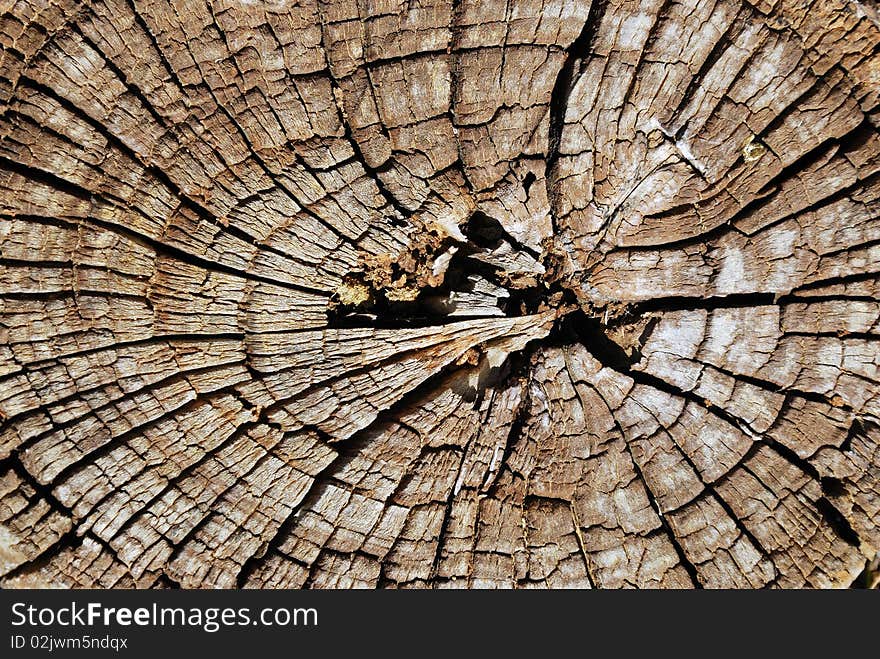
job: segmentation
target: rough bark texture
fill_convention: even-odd
[[[10,0],[0,10],[0,585],[93,587],[827,587],[851,585],[880,547],[880,23],[875,2],[842,0],[592,0],[172,0]]]

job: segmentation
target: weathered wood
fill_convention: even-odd
[[[853,584],[880,549],[880,17],[874,1],[692,0],[351,1],[135,0],[20,0],[0,8],[0,581],[2,587],[838,587]]]

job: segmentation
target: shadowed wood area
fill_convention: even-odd
[[[0,3],[0,586],[244,588],[833,587],[876,583],[865,569],[880,547],[880,12],[874,0],[592,0],[11,0]]]

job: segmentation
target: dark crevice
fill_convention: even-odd
[[[821,253],[820,256],[823,259],[828,259],[837,255],[852,252],[858,250],[866,250],[880,245],[880,238],[865,240],[855,245],[845,245],[833,250]],[[880,178],[880,173],[878,173],[878,178]]]
[[[874,304],[878,303],[877,297],[866,295],[849,295],[842,293],[839,295],[807,295],[799,294],[780,297],[778,301],[783,304],[812,304],[824,302],[866,302]]]
[[[835,498],[847,495],[846,489],[842,480],[838,478],[829,476],[824,476],[820,478],[820,483],[822,491],[827,497]]]
[[[167,79],[178,89],[182,97],[186,97],[185,86],[178,77],[177,73],[168,60],[159,44],[156,36],[138,9],[134,0],[124,0],[131,11],[135,22],[149,41],[153,49],[168,75]],[[94,15],[94,11],[90,8],[90,12]]]
[[[816,506],[824,519],[835,533],[837,535],[848,544],[855,547],[859,547],[861,543],[860,538],[844,515],[832,504],[827,497],[823,496],[816,500]]]
[[[583,310],[577,309],[559,319],[548,337],[544,340],[544,345],[559,347],[574,344],[583,344],[597,360],[604,365],[619,371],[629,372],[631,365],[639,361],[641,357],[637,349],[630,353],[623,347],[611,340],[606,332],[608,328],[600,319],[587,315]]]
[[[497,220],[477,210],[461,228],[468,241],[463,243],[448,237],[425,245],[413,245],[410,251],[415,263],[425,263],[454,248],[455,252],[449,261],[440,285],[424,284],[425,274],[405,270],[396,262],[389,264],[386,278],[392,281],[403,281],[415,289],[416,294],[412,300],[395,299],[395,293],[400,287],[378,285],[372,279],[367,266],[348,274],[343,280],[346,285],[358,287],[365,292],[358,302],[349,302],[336,295],[328,309],[328,328],[361,327],[392,328],[433,326],[470,319],[501,316],[516,317],[533,314],[575,299],[560,286],[538,278],[532,286],[524,287],[511,281],[511,277],[500,268],[477,257],[506,245],[514,252],[526,253],[537,261],[540,255],[511,236]],[[506,293],[494,299],[498,313],[461,313],[453,299],[454,293],[472,293],[480,278],[501,289]]]
[[[604,403],[619,434],[636,476],[643,487],[652,508],[656,514],[660,525],[660,530],[667,538],[674,549],[681,565],[688,575],[695,589],[703,589],[703,584],[699,577],[697,566],[691,562],[670,525],[664,514],[639,465],[633,454],[632,449],[623,428],[615,415],[614,410],[600,390],[594,386],[592,388]]]
[[[468,315],[452,315],[456,308],[447,301],[454,291],[467,292],[473,289],[473,283],[467,280],[470,275],[479,275],[491,280],[494,276],[494,267],[469,257],[474,251],[459,250],[449,263],[443,283],[438,286],[425,285],[418,288],[418,295],[412,300],[391,300],[393,290],[371,284],[362,272],[350,274],[344,281],[355,286],[361,286],[368,290],[368,298],[358,303],[339,302],[330,306],[327,311],[327,328],[368,327],[385,328],[426,327],[461,321],[480,316]],[[391,268],[392,277],[406,276],[395,263]]]
[[[132,293],[111,291],[111,292],[84,288],[80,288],[76,291],[70,290],[30,291],[3,292],[3,300],[10,300],[35,301],[48,301],[59,300],[67,298],[88,297],[99,297],[117,299],[146,300],[142,295]],[[1,214],[0,219],[5,219]]]
[[[775,304],[777,300],[776,294],[771,292],[753,292],[755,293],[734,294],[719,296],[697,297],[677,296],[657,297],[630,305],[631,312],[635,314],[643,314],[656,311],[664,311],[711,310],[718,309],[767,306]]]
[[[798,174],[813,168],[826,158],[831,161],[840,156],[844,156],[863,145],[876,131],[865,118],[856,128],[839,138],[831,137],[824,140],[798,157],[787,165],[783,166],[777,174],[763,185],[757,193],[757,197],[762,197],[776,191],[783,182],[795,179]],[[817,205],[824,205],[838,198],[842,193],[851,192],[852,186],[846,186],[813,203]],[[862,184],[867,181],[859,180],[856,185]]]
[[[497,249],[505,242],[512,246],[515,251],[525,252],[536,260],[540,260],[540,254],[532,248],[520,242],[508,232],[498,220],[485,214],[481,211],[474,211],[464,225],[463,232],[471,243],[486,249]],[[534,174],[528,173],[525,180],[530,176],[534,179]]]
[[[852,446],[853,440],[857,437],[864,438],[868,438],[868,424],[875,431],[879,430],[877,425],[855,417],[852,421],[846,437],[838,449],[843,452],[848,452],[852,450]]]
[[[629,368],[620,351],[608,346],[607,342],[603,343],[603,335],[595,330],[581,335],[582,343],[602,365],[624,373],[637,383],[657,389],[677,398],[682,398],[705,409],[734,427],[742,431],[747,427],[749,434],[757,436],[755,432],[749,428],[747,423],[720,407],[689,391],[683,390],[657,377],[641,371],[636,371]],[[816,480],[820,480],[820,474],[815,466],[792,450],[771,437],[762,435],[757,443],[762,442],[773,449],[789,462]],[[752,450],[757,449],[753,445]]]
[[[791,449],[768,437],[762,437],[761,441],[769,446],[791,464],[795,466],[805,473],[813,480],[819,483],[824,495],[815,500],[816,508],[835,534],[851,546],[859,547],[861,543],[859,536],[845,517],[833,504],[828,497],[835,497],[845,490],[841,480],[831,477],[823,477],[814,465],[799,456]],[[759,477],[749,470],[757,480],[762,481]]]
[[[801,293],[807,291],[823,288],[835,285],[845,285],[851,283],[856,283],[877,280],[880,276],[880,272],[874,271],[869,271],[865,272],[855,272],[851,274],[830,277],[809,282],[793,290],[792,295]],[[872,299],[876,302],[876,297]]]
[[[665,511],[667,515],[691,505],[694,501],[703,497],[711,497],[725,512],[740,532],[751,542],[753,546],[767,558],[770,559],[771,554],[745,524],[718,491],[718,485],[732,473],[736,470],[737,466],[747,461],[756,453],[759,446],[759,442],[753,442],[747,451],[731,469],[720,477],[710,481],[706,479],[691,457],[684,449],[677,438],[672,435],[662,424],[656,416],[652,414],[659,427],[664,429],[681,457],[700,481],[703,487],[703,491],[699,493],[692,499],[674,509]],[[775,563],[773,569],[776,570]]]
[[[565,49],[565,60],[558,74],[550,97],[548,143],[545,172],[553,233],[558,236],[558,221],[554,191],[555,173],[569,98],[573,88],[582,73],[585,62],[591,51],[607,6],[607,0],[591,0],[587,18],[578,37]]]
[[[784,336],[816,338],[835,338],[843,341],[852,339],[863,341],[876,341],[880,340],[880,334],[873,332],[853,332],[842,330],[838,331],[789,331],[784,333]]]
[[[505,439],[504,447],[491,483],[487,487],[485,482],[481,487],[486,497],[491,498],[495,497],[500,483],[500,473],[505,470],[514,473],[509,464],[510,458],[514,450],[526,436],[525,431],[531,405],[531,392],[526,385],[523,394],[522,399],[518,407]],[[518,372],[525,374],[531,366],[524,359],[517,368],[512,370],[514,374]]]
[[[350,124],[340,112],[339,120],[342,124],[345,132],[344,136],[352,148],[355,154],[355,159],[374,183],[380,194],[390,206],[394,209],[395,213],[388,218],[393,225],[400,227],[406,226],[409,218],[413,215],[413,211],[405,206],[387,187],[381,175],[390,171],[392,159],[377,167],[373,167],[368,164],[367,158],[364,157],[360,142],[355,139]],[[334,78],[333,85],[335,91],[339,89]]]
[[[652,506],[655,511],[667,538],[674,549],[681,565],[688,575],[696,589],[703,589],[703,584],[696,565],[689,559],[677,536],[674,532],[665,516],[660,511],[662,510],[652,491],[648,486],[643,473],[633,457],[628,442],[624,442],[628,452],[634,469],[638,477],[642,483],[647,496]]]
[[[607,0],[592,0],[587,18],[579,35],[565,50],[566,59],[559,72],[551,94],[549,113],[550,117],[548,154],[547,155],[547,171],[551,171],[558,156],[565,114],[572,89],[582,73],[585,59],[591,51],[606,9]]]
[[[773,568],[774,572],[774,578],[778,577],[778,569],[771,559],[772,554],[748,527],[727,501],[721,495],[717,490],[717,485],[726,475],[710,486],[710,492],[713,499],[725,512],[730,520],[735,524],[737,528],[753,546],[758,551],[769,561]],[[757,446],[756,442],[753,446]]]
[[[816,95],[821,94],[823,87],[827,87],[827,79],[836,71],[840,73],[841,69],[835,65],[828,70],[823,76],[817,76],[773,117],[765,127],[756,136],[762,143],[766,144],[766,137],[772,134],[785,123],[800,106],[804,105],[807,100]]]
[[[156,583],[156,587],[167,589],[178,590],[182,589],[181,584],[169,576],[163,573],[157,578]]]
[[[0,156],[0,165],[8,171],[13,172],[28,180],[40,183],[81,200],[88,201],[92,200],[93,194],[77,185],[50,172],[14,161],[4,156]]]
[[[858,576],[851,585],[850,588],[859,589],[880,588],[880,553],[872,560],[866,558],[864,570]]]

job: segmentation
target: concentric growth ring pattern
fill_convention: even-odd
[[[880,134],[880,23],[874,2],[847,0],[796,1],[448,0],[192,0],[19,0],[0,17],[0,585],[100,587],[826,587],[851,585],[880,548]]]

